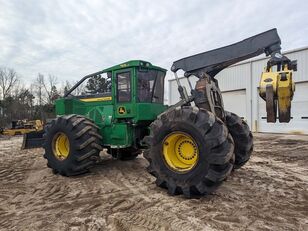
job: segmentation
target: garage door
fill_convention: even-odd
[[[238,115],[244,119],[245,120],[247,120],[247,116],[246,95],[246,90],[244,89],[240,90],[238,90],[222,92],[223,99],[224,103],[225,110],[232,112]]]
[[[285,133],[297,133],[297,132],[301,133],[308,134],[308,81],[303,83],[296,83],[296,89],[292,103],[291,111],[291,115],[292,119],[291,119],[290,123],[280,123],[276,122],[275,124],[271,123],[266,123],[266,115],[265,102],[259,97],[259,118],[258,116],[259,123],[259,127],[258,131],[262,132]]]

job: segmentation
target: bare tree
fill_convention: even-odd
[[[37,98],[38,102],[37,102],[39,106],[42,106],[44,103],[44,87],[45,83],[44,76],[43,74],[39,73],[34,84],[36,89],[35,96],[36,94]]]
[[[18,97],[21,92],[22,91],[26,88],[24,84],[19,80],[18,80],[11,89],[10,92],[10,97],[11,95],[14,99],[17,98],[18,98]]]
[[[16,72],[14,69],[8,68],[1,68],[0,71],[0,84],[1,96],[2,100],[3,100],[8,97],[12,89],[18,81],[18,77]]]
[[[56,86],[58,82],[57,77],[49,74],[48,79],[46,84],[44,80],[43,83],[42,81],[44,89],[47,95],[47,102],[51,105],[58,96],[59,95],[57,90]]]
[[[50,117],[54,117],[54,102],[59,96],[57,88],[57,78],[51,74],[47,77],[40,73],[38,74],[36,79],[30,86],[24,84],[19,80],[18,75],[13,69],[5,68],[0,68],[0,126],[7,126],[12,120],[27,119],[35,119],[39,118],[44,120]]]

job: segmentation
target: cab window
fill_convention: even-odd
[[[165,73],[161,71],[155,70],[138,70],[137,73],[138,82],[137,83],[137,102],[158,103],[163,103],[164,97],[164,83]]]
[[[131,81],[130,72],[122,72],[124,73],[119,73],[116,75],[117,85],[117,101],[120,102],[130,102],[131,100]]]

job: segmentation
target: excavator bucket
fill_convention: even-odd
[[[42,131],[35,131],[28,133],[24,134],[23,139],[22,149],[25,149],[38,148],[42,147],[44,140],[43,136],[44,132],[44,130],[40,130]]]

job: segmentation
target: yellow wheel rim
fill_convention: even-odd
[[[69,155],[70,147],[70,145],[68,137],[64,133],[60,132],[56,134],[53,139],[53,153],[57,159],[61,160],[65,160]]]
[[[168,166],[173,170],[179,172],[186,172],[192,169],[196,164],[198,160],[199,156],[198,146],[192,137],[185,133],[181,132],[175,132],[168,135],[165,139],[163,145],[163,155],[166,162]]]

